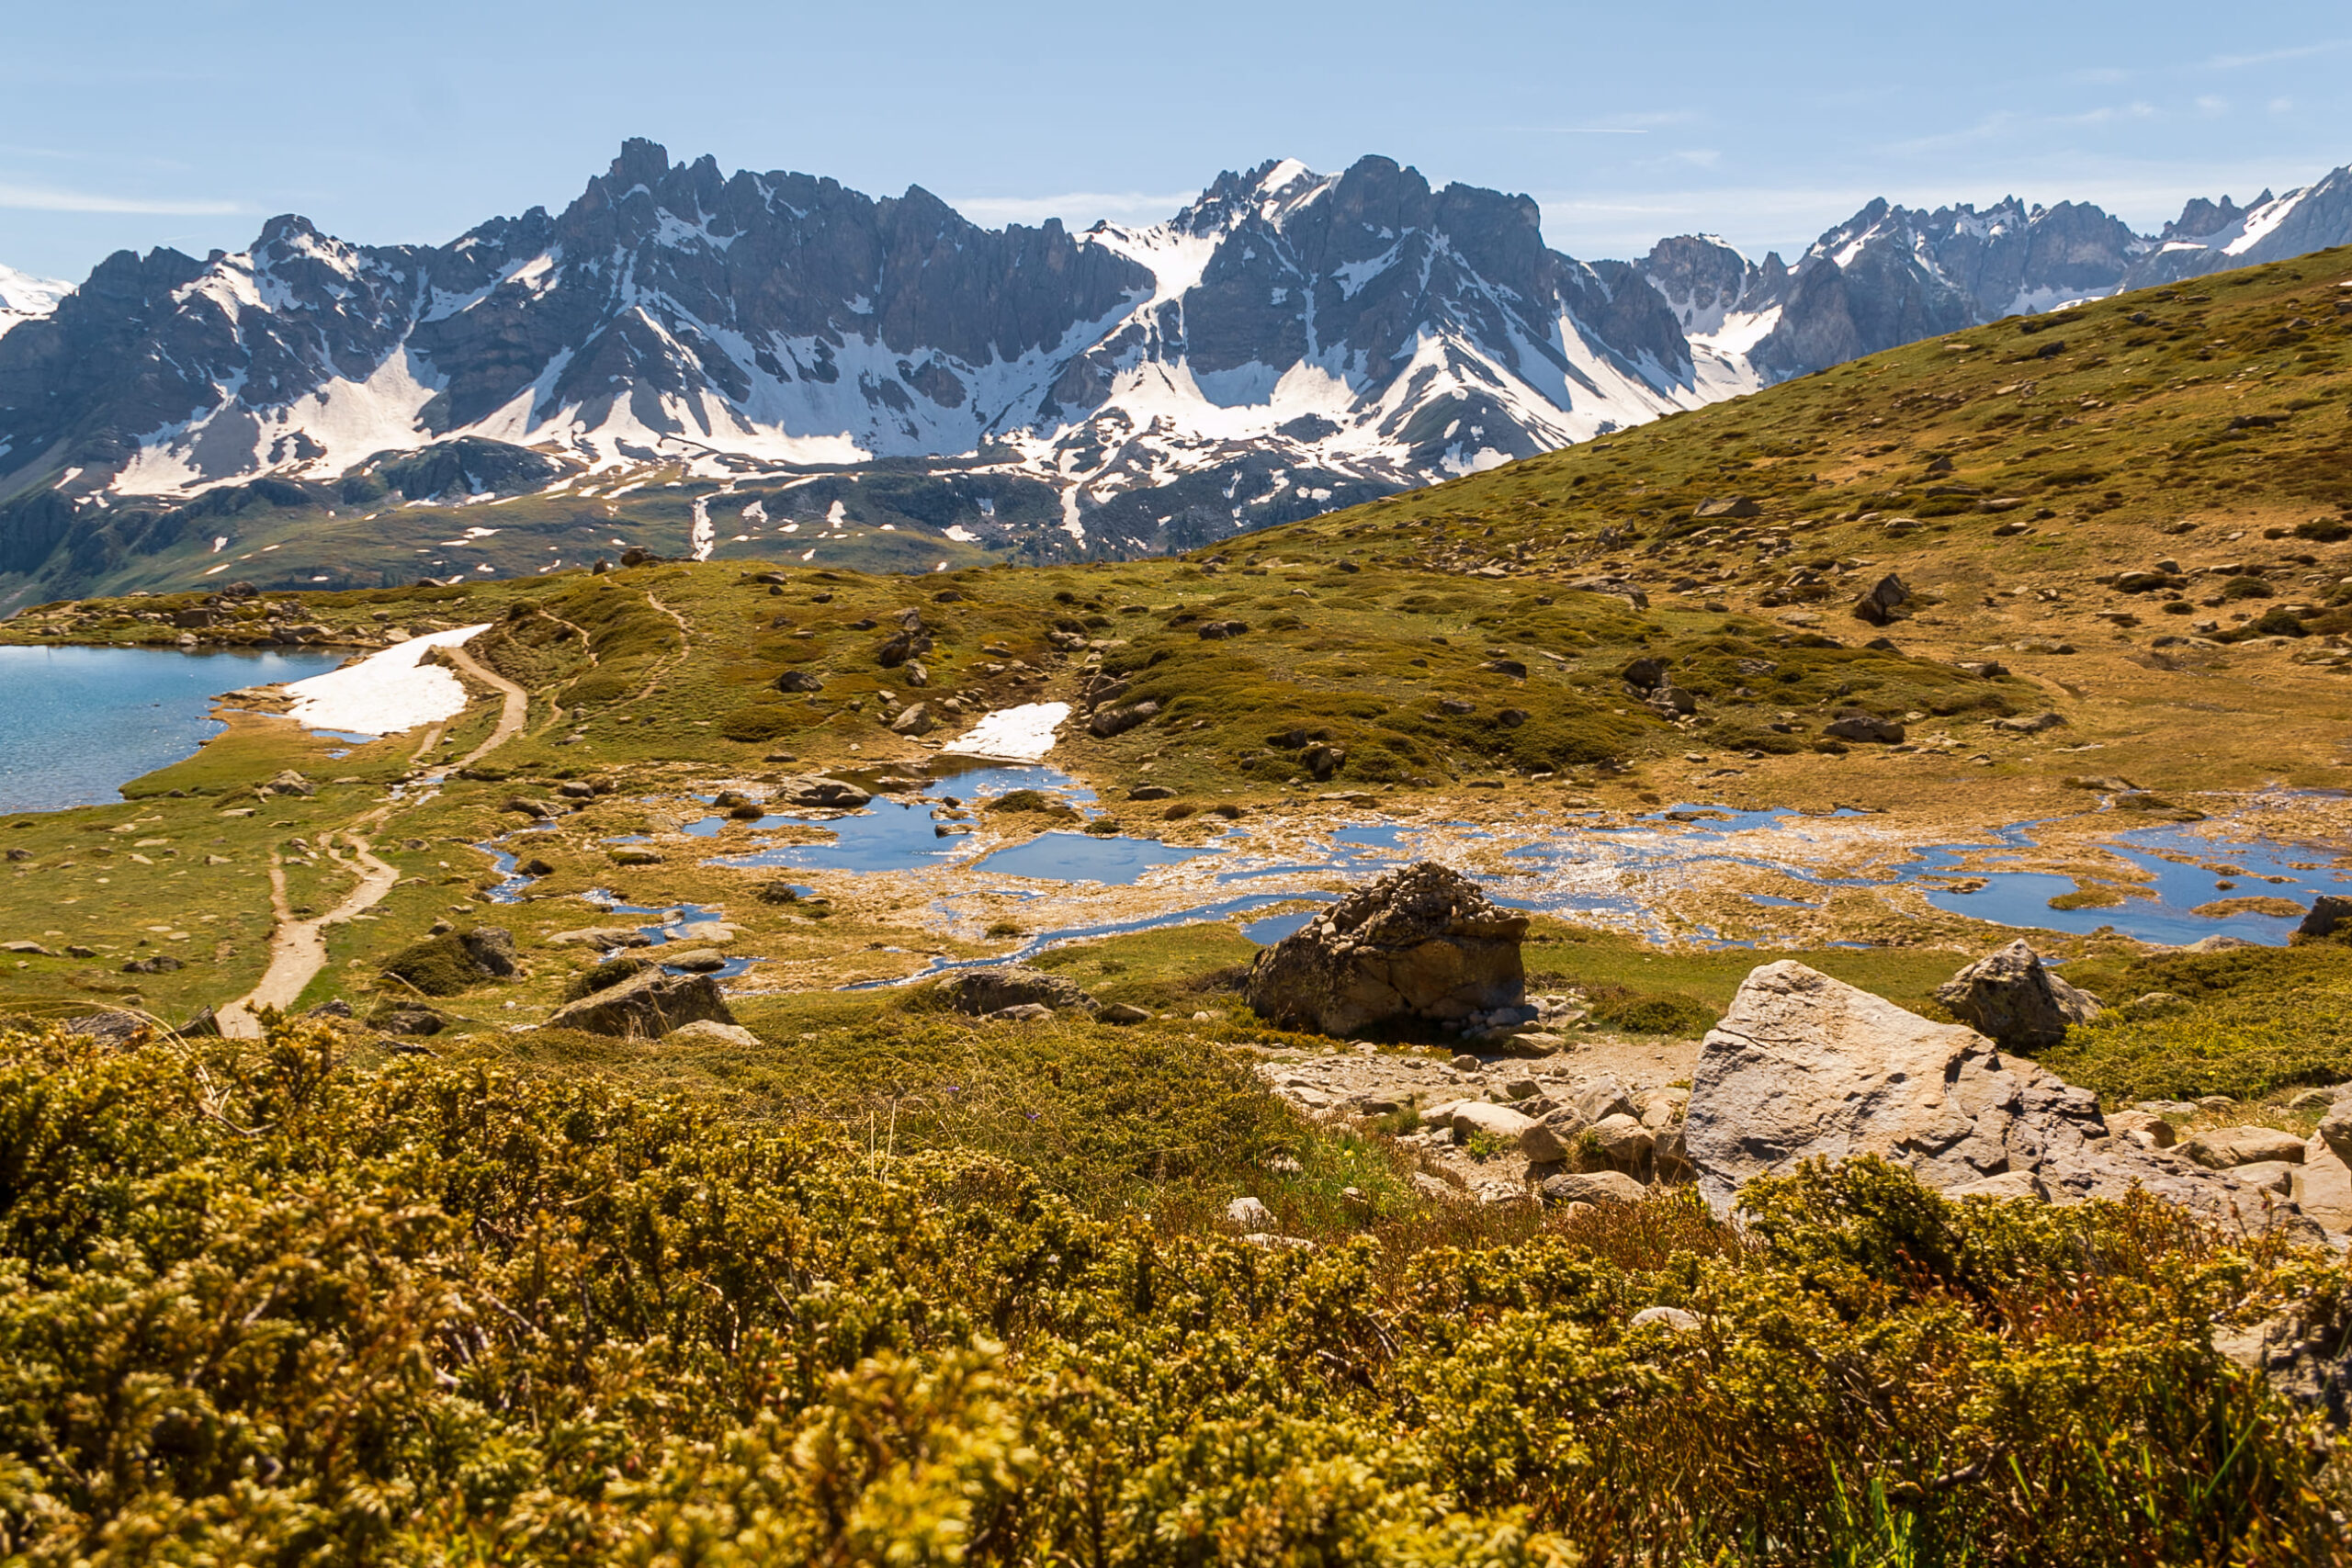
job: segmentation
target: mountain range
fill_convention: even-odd
[[[280,216],[241,254],[117,253],[72,288],[0,269],[0,574],[76,586],[191,540],[190,513],[232,520],[252,504],[287,514],[605,492],[596,520],[628,517],[614,494],[656,484],[702,496],[763,485],[746,528],[775,525],[804,501],[841,532],[868,476],[886,479],[898,523],[973,549],[1041,557],[1125,556],[1177,548],[1500,464],[1942,332],[2352,241],[2352,170],[2247,206],[2198,199],[2154,236],[2088,205],[1905,208],[1875,201],[1789,264],[1700,235],[1665,239],[1639,261],[1579,261],[1545,246],[1532,199],[1424,177],[1380,156],[1324,175],[1289,160],[1224,175],[1162,225],[981,229],[922,189],[877,199],[803,173],[734,173],[636,140],[564,209],[492,220],[441,247],[358,245]],[[693,549],[726,552],[697,501]],[[217,553],[234,540],[233,523],[205,522]],[[268,564],[288,574],[311,564],[296,547]]]

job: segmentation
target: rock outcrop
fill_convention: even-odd
[[[1092,1013],[1099,1004],[1070,979],[1046,971],[1017,965],[967,970],[940,982],[938,993],[957,1011],[975,1016],[994,1015],[1013,1008],[1040,1007],[1057,1013],[1074,1010]]]
[[[2013,1048],[2040,1048],[2062,1043],[2069,1025],[2094,1021],[2102,1010],[2098,999],[2051,973],[2027,942],[2022,939],[1962,969],[1933,993],[1936,1000],[1981,1033]]]
[[[655,1039],[697,1021],[733,1025],[736,1021],[726,1004],[718,982],[708,975],[670,976],[650,967],[629,979],[560,1009],[548,1021],[548,1027],[629,1038]]]
[[[2256,1227],[2276,1219],[2315,1239],[2319,1230],[2287,1202],[2267,1215],[2263,1192],[2230,1175],[2109,1134],[2094,1095],[2002,1050],[1996,1043],[1965,1026],[1934,1023],[1792,960],[1753,970],[1723,1021],[1703,1041],[1683,1125],[1683,1156],[1696,1168],[1701,1192],[1720,1213],[1733,1207],[1741,1185],[1758,1175],[1787,1173],[1805,1159],[1877,1155],[1907,1167],[1932,1189],[1991,1193],[2035,1186],[2023,1180],[1987,1188],[1977,1185],[2005,1173],[2030,1173],[2054,1201],[2123,1198],[2135,1185],[2215,1220],[2237,1219]]]
[[[1497,908],[1471,880],[1435,863],[1422,862],[1350,893],[1255,960],[1245,983],[1245,996],[1259,1015],[1280,1025],[1342,1035],[1403,1017],[1449,1022],[1522,999],[1525,991],[1521,950],[1527,919]]]

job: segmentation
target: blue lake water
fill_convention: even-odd
[[[224,726],[208,716],[215,695],[236,688],[303,679],[339,668],[348,650],[183,653],[165,649],[66,647],[0,647],[0,688],[9,694],[0,705],[0,811],[40,811],[119,801],[120,784],[187,757]]]

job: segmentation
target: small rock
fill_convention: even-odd
[[[1543,1201],[1549,1204],[1624,1202],[1639,1202],[1647,1193],[1640,1182],[1621,1172],[1609,1170],[1586,1173],[1563,1173],[1546,1178],[1539,1186]]]
[[[594,927],[553,933],[544,939],[544,944],[551,947],[582,946],[602,950],[617,947],[641,947],[650,945],[652,938],[636,927]]]
[[[2249,1187],[2284,1196],[2291,1195],[2295,1172],[2301,1162],[2300,1158],[2294,1161],[2279,1159],[2249,1162],[2231,1168],[2230,1175]]]
[[[2304,1156],[2304,1141],[2294,1134],[2258,1125],[2211,1129],[2195,1135],[2181,1145],[2181,1152],[2199,1164],[2213,1169],[2229,1169],[2254,1163],[2274,1161],[2300,1164]]]
[[[1050,1021],[1057,1016],[1054,1010],[1039,1003],[1031,1002],[1015,1004],[990,1011],[982,1016],[989,1020],[1018,1022],[1037,1022]]]
[[[1689,1311],[1672,1306],[1657,1305],[1638,1311],[1627,1322],[1628,1330],[1652,1326],[1663,1328],[1678,1334],[1698,1333],[1702,1326],[1700,1319]]]
[[[2146,1111],[2134,1109],[2113,1111],[2106,1115],[2105,1120],[2111,1134],[2130,1136],[2141,1141],[2145,1147],[2166,1148],[2173,1146],[2177,1140],[2177,1134],[2170,1122],[2161,1116]]]
[[[1455,1055],[1451,1061],[1450,1065],[1454,1071],[1473,1074],[1484,1071],[1484,1063],[1476,1055],[1465,1053]]]
[[[1273,1216],[1261,1201],[1253,1196],[1243,1196],[1229,1201],[1226,1212],[1228,1222],[1244,1232],[1263,1233],[1273,1224]]]
[[[1103,1007],[1097,1016],[1099,1021],[1115,1025],[1131,1025],[1148,1021],[1155,1016],[1147,1010],[1128,1004],[1119,1003]]]
[[[53,951],[36,942],[28,941],[12,941],[0,943],[0,952],[46,956],[57,956]]]
[[[724,967],[728,961],[726,954],[712,949],[693,948],[673,953],[665,943],[664,951],[656,955],[658,963],[664,967],[693,973],[713,973]]]
[[[2352,896],[2324,894],[2318,896],[2298,927],[2294,935],[2307,937],[2324,937],[2332,934],[2341,926],[2352,923]]]
[[[696,1020],[671,1031],[663,1038],[665,1043],[711,1043],[750,1048],[761,1045],[759,1038],[748,1029],[710,1020]]]

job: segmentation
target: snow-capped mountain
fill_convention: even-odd
[[[1545,247],[1532,200],[1457,184],[1435,190],[1418,172],[1373,156],[1330,176],[1285,160],[1223,176],[1163,225],[980,229],[922,188],[878,200],[808,174],[733,174],[636,140],[562,211],[494,220],[440,247],[357,245],[282,216],[242,254],[118,253],[71,290],[0,269],[0,570],[81,581],[189,541],[254,493],[280,511],[421,502],[601,492],[600,515],[663,467],[666,488],[790,488],[840,535],[844,484],[887,479],[898,520],[967,547],[1064,556],[1125,555],[1189,547],[1548,449],[1926,336],[2139,285],[2352,241],[2352,172],[2245,208],[2199,200],[2154,237],[2088,206],[1909,209],[1874,201],[1787,265],[1700,234],[1664,240],[1638,263],[1579,261]]]
[[[51,314],[59,301],[74,289],[71,284],[40,278],[0,265],[0,335],[4,335],[16,325]]]
[[[2180,219],[2167,224],[2154,244],[2136,262],[2123,284],[2129,288],[2175,281],[2206,273],[2283,259],[2352,242],[2352,167],[2338,168],[2313,184],[2275,197],[2267,189],[2246,209],[2237,209],[2225,195],[2218,204],[2199,198],[2187,204]]]
[[[2098,208],[2071,203],[2029,209],[2013,197],[1984,210],[1963,205],[1928,212],[1876,201],[1819,239],[1792,268],[1774,254],[1752,264],[1718,240],[1690,236],[1663,242],[1639,265],[1699,344],[1745,358],[1762,379],[1773,380],[2008,315],[2035,312],[2116,291],[2132,265],[2154,245]]]
[[[271,220],[250,251],[199,261],[168,251],[111,256],[38,328],[0,340],[0,498],[33,484],[82,509],[180,500],[236,481],[330,481],[380,454],[461,437],[540,450],[565,474],[667,461],[710,479],[900,459],[1028,477],[1056,491],[1062,552],[1132,553],[1324,509],[1526,455],[1755,385],[1742,367],[1689,344],[1657,295],[1623,263],[1582,264],[1544,247],[1532,201],[1462,186],[1434,191],[1418,173],[1375,157],[1329,177],[1285,162],[1223,177],[1170,222],[1148,229],[977,228],[921,188],[878,201],[804,174],[721,175],[712,159],[674,166],[660,146],[637,141],[567,209],[488,223],[442,248],[356,246],[290,216]]]

